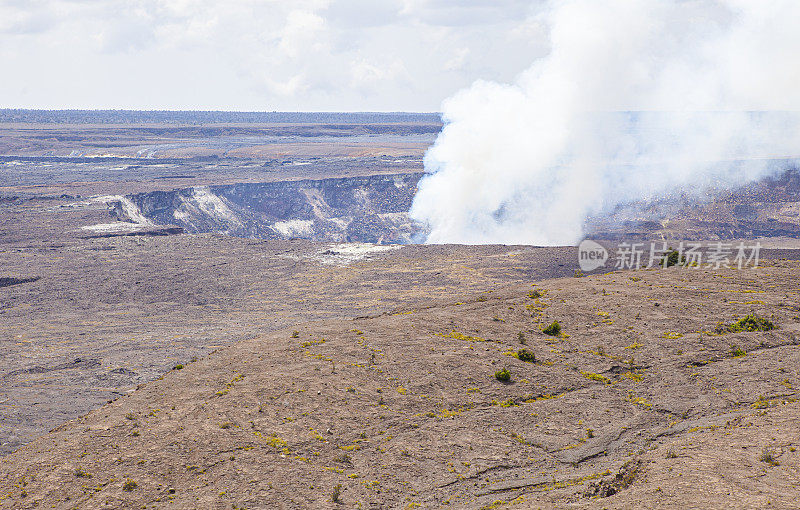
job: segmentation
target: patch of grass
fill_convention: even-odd
[[[128,479],[123,485],[123,490],[128,492],[132,491],[136,488],[138,487],[138,483],[131,479]]]
[[[173,367],[173,370],[180,370],[184,368],[184,365],[182,364],[178,364]]]
[[[296,330],[291,333],[291,338],[299,338],[299,331],[296,331]]]
[[[533,290],[527,294],[527,297],[533,299],[537,299],[541,297],[542,295],[542,293],[538,290]]]
[[[511,377],[511,373],[510,372],[507,368],[503,368],[503,369],[496,371],[494,375],[497,380],[505,383],[510,381]]]
[[[678,339],[683,337],[683,334],[677,332],[673,332],[669,331],[665,333],[664,332],[663,338],[668,339]]]
[[[446,334],[436,333],[436,335],[446,338],[452,338],[466,341],[477,342],[486,342],[487,340],[481,337],[475,337],[463,334],[456,331],[452,331]]]
[[[550,336],[558,336],[561,332],[561,327],[558,321],[554,321],[554,322],[542,330],[543,333]]]
[[[739,347],[735,345],[730,346],[732,347],[730,352],[732,357],[735,358],[746,356],[746,352]]]
[[[341,484],[337,484],[334,488],[332,492],[331,499],[332,502],[336,503],[340,503],[340,498],[341,494],[342,486]]]
[[[534,363],[536,360],[535,354],[531,351],[527,349],[521,349],[517,351],[516,356],[520,361]]]
[[[611,384],[611,380],[608,378],[602,375],[594,373],[581,371],[580,373],[586,378],[593,381],[600,382],[604,384]]]

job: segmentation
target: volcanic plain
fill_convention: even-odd
[[[430,246],[344,242],[328,225],[370,216],[355,233],[368,235],[370,226],[391,237],[395,213],[370,209],[376,202],[356,188],[337,194],[314,183],[323,179],[420,174],[423,153],[440,127],[429,119],[387,119],[371,124],[168,125],[5,124],[0,131],[0,382],[0,508],[795,508],[800,498],[800,403],[800,310],[797,285],[800,255],[795,239],[766,237],[759,267],[742,269],[693,267],[577,273],[577,249],[521,246]],[[246,238],[215,231],[186,234],[193,224],[155,224],[107,197],[299,180],[310,200],[286,211],[314,225],[307,239]],[[793,234],[797,221],[791,213],[800,191],[791,175],[758,187],[757,210],[743,209],[735,197],[714,209],[714,225],[684,218],[689,227],[669,233],[676,239],[690,232],[707,236],[760,234]],[[153,215],[187,211],[180,191]],[[232,199],[220,191],[218,203],[197,211],[219,219],[220,203],[233,209]],[[356,209],[339,202],[346,196],[367,197]]]

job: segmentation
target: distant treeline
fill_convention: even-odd
[[[215,111],[144,111],[122,110],[42,110],[20,109],[0,109],[0,122],[7,123],[99,124],[131,124],[154,123],[198,124],[221,123],[323,123],[346,124],[395,123],[437,123],[441,122],[439,113],[431,113],[329,112],[237,112]]]

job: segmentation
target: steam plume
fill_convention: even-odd
[[[429,225],[428,242],[484,243],[569,244],[579,241],[586,218],[622,203],[662,195],[679,188],[687,190],[732,186],[757,179],[776,169],[767,159],[800,155],[800,115],[785,112],[800,110],[800,32],[795,25],[800,16],[800,2],[789,0],[660,1],[652,0],[554,0],[540,14],[539,21],[550,28],[551,52],[522,73],[513,85],[480,81],[443,102],[444,128],[425,160],[427,175],[421,182],[411,210],[412,217]]]

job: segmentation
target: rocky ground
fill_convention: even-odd
[[[796,304],[800,263],[783,260],[745,271],[680,268],[617,273],[501,286],[492,291],[440,297],[369,317],[301,323],[220,349],[38,439],[4,458],[0,467],[1,507],[184,508],[428,508],[574,507],[601,508],[793,508],[800,497],[798,481],[800,426],[796,389],[800,381],[800,309]],[[725,333],[716,327],[752,313],[772,320],[777,330]],[[541,330],[556,320],[562,333],[550,337]],[[511,380],[500,382],[495,373],[507,367]],[[520,349],[532,351],[536,360],[521,361]]]
[[[421,173],[423,155],[440,128],[434,118],[357,124],[321,122],[229,125],[126,125],[0,124],[0,508],[569,508],[795,508],[800,497],[797,454],[800,317],[796,281],[800,273],[797,226],[800,181],[795,170],[707,203],[685,205],[683,199],[626,207],[589,228],[601,239],[752,239],[763,236],[762,267],[743,271],[676,268],[575,277],[576,249],[520,246],[383,246],[237,238],[215,233],[191,235],[147,221],[119,230],[108,195],[173,193],[205,186],[268,188],[289,181]],[[752,313],[770,319],[777,330],[733,333],[717,326]],[[556,320],[563,332],[550,336],[541,331]],[[501,382],[494,375],[506,367],[510,380]]]
[[[492,288],[498,285],[573,273],[575,265],[575,250],[520,247],[466,247],[341,245],[300,241],[258,241],[218,235],[90,238],[78,230],[73,237],[35,239],[0,245],[0,274],[9,284],[0,285],[0,456],[52,428],[132,390],[137,384],[156,378],[174,366],[228,344],[303,321],[374,314],[415,301]]]

